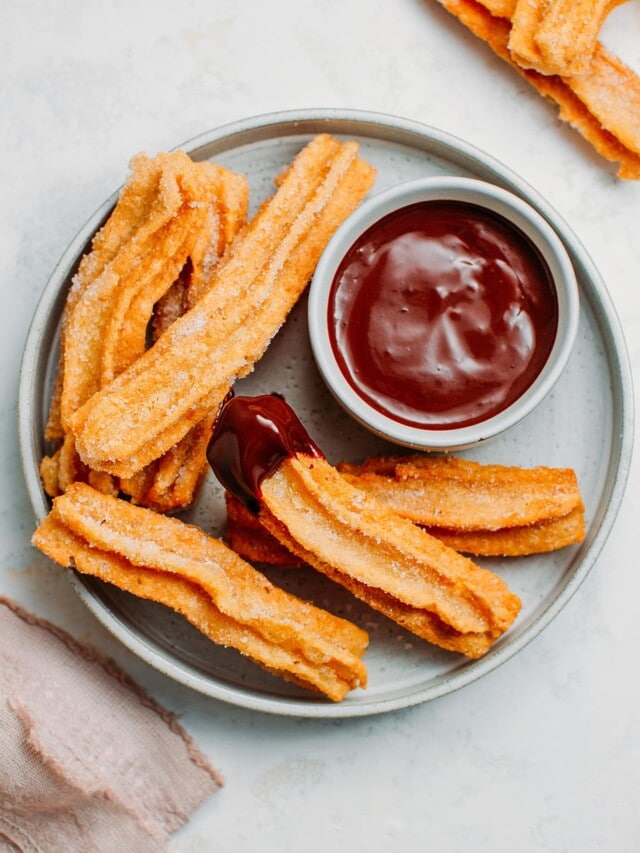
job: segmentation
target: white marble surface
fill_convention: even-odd
[[[31,0],[4,6],[0,28],[3,136],[0,248],[0,489],[0,591],[110,654],[159,700],[172,709],[225,776],[227,784],[170,843],[175,853],[211,851],[411,851],[421,842],[441,851],[634,851],[639,849],[640,764],[637,659],[640,635],[636,598],[640,593],[636,532],[640,510],[640,472],[635,461],[618,521],[593,571],[565,609],[537,639],[501,668],[457,693],[421,706],[377,717],[336,722],[282,719],[236,709],[200,696],[165,679],[118,645],[82,606],[66,580],[28,545],[34,522],[23,483],[17,444],[16,397],[21,352],[30,319],[46,279],[76,230],[121,181],[131,153],[166,149],[224,122],[272,110],[314,107],[347,107],[394,113],[445,129],[486,150],[528,180],[557,208],[587,247],[606,282],[622,320],[634,373],[640,368],[640,184],[623,184],[577,135],[558,121],[556,111],[431,0],[317,0],[313,3],[216,0],[83,2]],[[611,15],[602,38],[640,72],[640,0],[632,0]]]

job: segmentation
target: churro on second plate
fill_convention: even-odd
[[[525,67],[518,61],[517,41],[514,56],[514,17],[518,8],[526,15],[539,4],[539,0],[519,0],[518,4],[503,0],[437,0],[441,5],[491,48],[501,58],[513,67],[543,95],[559,107],[559,116],[581,134],[601,156],[618,164],[618,177],[625,180],[640,180],[640,79],[635,72],[607,50],[600,42],[596,41],[587,69],[578,75],[542,73],[534,68],[527,59]]]

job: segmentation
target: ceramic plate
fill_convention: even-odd
[[[131,650],[169,676],[211,697],[265,712],[312,717],[341,717],[379,713],[429,700],[473,682],[515,654],[558,614],[590,570],[611,528],[621,500],[630,460],[633,431],[630,373],[620,327],[604,285],[583,247],[559,216],[530,186],[488,155],[441,131],[389,116],[341,111],[306,111],[257,117],[205,134],[182,146],[196,159],[210,159],[248,175],[253,209],[273,191],[273,178],[314,134],[324,131],[361,142],[361,154],[379,170],[374,192],[417,177],[446,174],[465,175],[493,182],[523,197],[551,223],[569,251],[580,284],[581,308],[577,342],[566,371],[551,394],[526,420],[508,432],[462,455],[481,461],[526,466],[573,467],[577,472],[586,507],[588,534],[584,543],[550,554],[510,560],[478,559],[478,563],[501,575],[524,604],[514,625],[481,660],[471,661],[432,647],[360,603],[335,584],[309,570],[267,570],[272,581],[368,629],[371,640],[366,656],[369,688],[355,691],[341,704],[325,702],[264,672],[234,651],[216,647],[172,611],[93,580],[70,574],[78,593],[97,618]],[[236,384],[238,393],[283,392],[330,461],[357,460],[375,453],[398,452],[351,421],[324,387],[311,357],[306,324],[306,301],[302,299],[252,375]],[[73,271],[93,235],[113,206],[115,196],[107,200],[75,238],[48,282],[33,319],[23,359],[19,406],[21,447],[28,490],[38,520],[48,512],[48,501],[41,488],[36,469],[46,448],[42,435],[57,358],[60,316]],[[221,490],[210,476],[198,501],[184,518],[217,535],[224,532],[224,507]]]

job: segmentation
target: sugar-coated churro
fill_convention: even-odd
[[[256,511],[261,524],[290,551],[414,633],[442,647],[472,657],[481,657],[504,632],[519,612],[520,602],[499,577],[481,568],[348,483],[324,458],[285,402],[276,396],[229,399],[218,418],[207,455],[214,471],[226,487]]]
[[[598,35],[604,21],[612,9],[627,0],[518,0],[511,7],[504,5],[502,9],[497,9],[491,0],[482,0],[483,4],[492,13],[511,19],[512,27],[509,43],[512,56],[523,67],[532,68],[546,75],[558,74],[563,77],[579,76],[588,72],[598,45]]]
[[[529,468],[481,463],[451,456],[425,455],[372,458],[359,465],[341,463],[337,468],[348,480],[410,519],[422,525],[461,531],[487,531],[520,527],[563,517],[573,510],[583,508],[575,472],[571,469],[541,467]]]
[[[55,561],[111,583],[138,596],[160,602],[182,613],[191,623],[217,643],[235,648],[268,670],[305,687],[322,692],[335,701],[341,700],[349,690],[366,685],[366,670],[360,658],[369,642],[366,633],[351,623],[327,613],[279,589],[220,542],[194,527],[96,491],[86,484],[76,483],[54,501],[53,510],[33,535],[33,543]]]
[[[640,124],[638,119],[640,99],[640,79],[626,66],[608,53],[600,43],[596,44],[591,62],[586,72],[578,77],[571,76],[545,75],[533,69],[522,67],[511,54],[509,47],[511,28],[510,18],[493,16],[489,10],[495,6],[493,0],[437,0],[440,4],[456,17],[470,30],[489,45],[494,52],[513,67],[543,95],[558,105],[560,118],[576,129],[595,149],[603,157],[618,164],[618,177],[627,180],[640,180]]]
[[[223,261],[216,267],[210,287],[190,310],[172,324],[151,349],[72,416],[72,429],[81,458],[93,468],[126,477],[135,473],[175,444],[207,411],[217,409],[233,380],[251,371],[302,292],[329,237],[363,197],[373,182],[374,170],[358,157],[356,142],[341,143],[322,134],[306,146],[287,171],[272,199],[266,202]]]
[[[553,0],[535,36],[536,43],[548,68],[563,76],[575,76],[587,72],[597,46],[598,35],[606,18],[613,9],[629,0]]]
[[[92,241],[92,250],[83,257],[66,302],[62,325],[62,344],[57,386],[46,435],[51,440],[62,440],[62,449],[42,462],[41,475],[47,493],[54,497],[76,480],[88,481],[106,493],[124,492],[140,503],[166,511],[189,505],[205,470],[206,437],[201,436],[212,420],[204,412],[202,426],[198,425],[179,444],[169,450],[170,460],[160,460],[157,484],[147,472],[135,481],[120,481],[83,464],[77,454],[73,437],[68,432],[68,419],[88,398],[141,356],[147,347],[147,330],[156,306],[159,302],[157,328],[169,326],[170,318],[164,302],[175,287],[184,286],[185,297],[181,312],[208,287],[215,264],[245,220],[248,200],[247,179],[211,163],[195,163],[182,151],[150,158],[140,155],[131,162],[131,174],[110,217]],[[139,488],[144,480],[147,492]]]

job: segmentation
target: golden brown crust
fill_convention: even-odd
[[[519,527],[512,527],[488,531],[468,531],[450,530],[425,526],[424,529],[452,548],[463,553],[489,557],[518,557],[553,551],[582,542],[586,533],[584,513],[581,507],[570,511],[567,515]]]
[[[366,633],[349,622],[322,611],[277,588],[226,547],[194,527],[97,492],[84,484],[74,484],[54,502],[54,509],[32,537],[35,545],[58,563],[101,578],[135,594],[173,607],[216,642],[234,647],[270,670],[326,693],[337,702],[352,688],[366,684],[366,671],[360,659],[368,642]]]
[[[510,21],[492,15],[484,5],[471,0],[437,0],[469,29],[491,47],[494,52],[513,67],[544,96],[556,103],[560,110],[560,118],[576,129],[604,158],[619,164],[618,177],[627,180],[640,180],[640,144],[636,135],[635,116],[629,117],[627,103],[636,103],[637,82],[636,75],[620,63],[621,69],[612,69],[607,53],[601,45],[597,46],[588,74],[580,78],[541,74],[533,69],[521,68],[509,51]],[[618,86],[625,79],[632,90],[627,97]],[[600,78],[603,62],[613,76]],[[621,103],[621,94],[625,99]]]
[[[422,525],[461,531],[488,531],[524,526],[562,517],[577,508],[582,508],[582,501],[575,473],[572,469],[539,467],[529,468],[480,463],[451,456],[420,455],[368,461],[361,466],[341,464],[338,468],[346,479],[406,517]],[[380,474],[374,469],[378,463],[386,473]]]
[[[533,66],[543,74],[557,74],[564,77],[578,76],[588,72],[598,44],[598,36],[604,22],[611,10],[627,0],[554,0],[548,7],[534,35],[538,64]]]
[[[87,481],[104,493],[117,494],[119,489],[139,503],[165,512],[189,506],[202,482],[205,465],[204,433],[210,426],[213,413],[203,410],[202,419],[151,471],[123,480],[83,465],[77,455],[73,438],[66,433],[62,422],[98,388],[102,387],[145,353],[149,322],[157,305],[153,323],[156,338],[208,287],[216,263],[245,220],[248,201],[247,179],[211,163],[194,164],[182,151],[153,158],[139,157],[132,160],[132,174],[104,228],[95,236],[91,251],[83,258],[64,312],[62,356],[47,436],[63,439],[62,451],[43,461],[42,477],[45,490],[53,498],[76,480]]]
[[[585,535],[584,509],[575,474],[571,469],[537,468],[526,469],[510,466],[486,465],[452,457],[406,456],[402,457],[373,457],[360,464],[342,463],[336,466],[346,480],[375,500],[422,527],[430,534],[457,551],[478,556],[522,556],[550,551],[581,542]],[[297,566],[302,562],[265,531],[258,519],[235,498],[227,494],[227,539],[231,547],[246,559],[286,566]]]
[[[160,163],[141,154],[131,160],[129,177],[124,186],[116,206],[104,225],[93,238],[91,248],[82,258],[68,294],[62,318],[61,353],[48,423],[45,432],[46,439],[53,441],[62,440],[65,433],[62,425],[61,404],[63,377],[64,345],[69,318],[78,300],[82,298],[89,283],[102,274],[107,266],[150,216],[159,193]],[[171,186],[164,186],[162,193],[163,204],[169,209],[175,209],[179,199],[170,196]]]
[[[99,392],[73,416],[73,428],[80,454],[91,467],[128,477],[172,446],[208,411],[216,409],[234,379],[249,372],[301,294],[329,237],[365,194],[373,181],[373,169],[358,158],[356,143],[340,143],[322,135],[311,142],[298,157],[274,197],[258,213],[217,268],[210,287],[192,309],[174,323],[149,351],[103,391]]]
[[[403,613],[411,612],[411,623],[423,625],[418,633],[447,648],[469,654],[468,637],[473,639],[473,656],[483,653],[509,627],[520,607],[519,600],[496,575],[481,568],[352,486],[324,460],[299,455],[283,462],[279,469],[262,483],[260,521],[286,547],[310,565],[353,590],[361,597],[373,591],[368,602],[374,607],[382,601],[393,601]],[[433,627],[433,616],[447,627],[446,645],[437,639]]]

